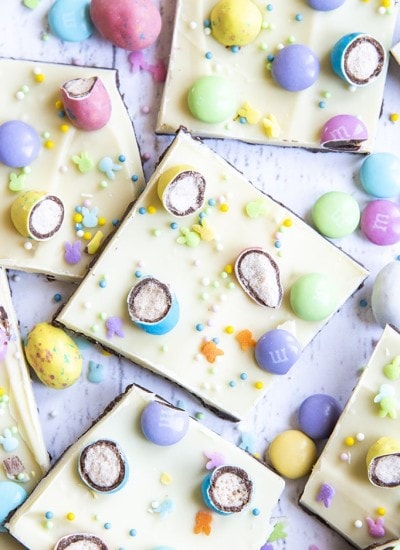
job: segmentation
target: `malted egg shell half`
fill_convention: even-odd
[[[400,329],[400,261],[393,261],[384,266],[377,275],[374,282],[371,297],[371,306],[374,317],[381,327],[385,327],[386,324],[390,324]]]
[[[111,100],[107,90],[101,80],[97,76],[85,79],[80,78],[69,80],[63,84],[61,91],[64,109],[72,124],[78,128],[89,131],[97,130],[106,125],[110,118],[112,109]]]
[[[62,225],[64,218],[64,206],[60,198],[54,195],[49,194],[45,191],[30,190],[19,194],[12,204],[10,213],[12,222],[16,230],[23,236],[38,241],[49,240],[58,232]]]
[[[82,357],[79,348],[71,337],[63,330],[48,323],[39,323],[30,331],[25,342],[25,351],[28,362],[42,383],[54,389],[62,389],[71,385],[79,379],[82,371]]]
[[[187,412],[159,402],[155,401],[148,404],[142,412],[141,421],[141,425],[143,433],[147,439],[157,445],[164,446],[169,446],[178,443],[187,433],[189,426],[189,416]]]
[[[21,484],[11,481],[2,481],[0,484],[0,532],[6,530],[1,526],[7,517],[10,512],[22,504],[22,503],[28,496],[26,491]]]

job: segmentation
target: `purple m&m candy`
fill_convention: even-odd
[[[295,92],[303,90],[314,84],[318,77],[319,73],[319,61],[316,55],[309,47],[299,44],[290,44],[279,51],[272,64],[271,74],[276,83],[286,90]]]
[[[355,116],[347,114],[343,114],[334,116],[327,121],[322,129],[320,142],[322,147],[329,150],[340,151],[358,151],[364,141],[368,140],[368,131],[366,126],[360,119]]]
[[[336,9],[342,5],[345,1],[346,0],[308,0],[310,7],[316,10],[321,11],[330,11]]]
[[[255,349],[255,356],[258,366],[264,370],[274,374],[286,374],[293,365],[298,359],[301,353],[301,348],[299,343],[295,337],[288,331],[281,329],[274,329],[264,334],[257,342]]]
[[[341,413],[341,408],[338,402],[331,396],[324,394],[314,394],[305,399],[300,406],[298,413],[298,420],[300,429],[310,437],[314,439],[323,439],[329,437]]]
[[[372,201],[366,206],[361,215],[361,229],[368,240],[378,245],[387,245],[394,244],[400,241],[400,207],[396,204],[388,200],[381,199]]]
[[[11,120],[4,123],[0,126],[0,161],[9,167],[20,168],[27,166],[33,162],[37,157],[39,153],[41,145],[40,136],[33,127],[26,123],[18,120]]]
[[[185,411],[157,401],[153,401],[146,406],[142,413],[141,420],[141,425],[143,433],[148,440],[160,446],[169,446],[178,443],[187,433],[189,426],[189,415]]]

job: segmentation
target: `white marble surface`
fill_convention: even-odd
[[[185,392],[145,370],[117,357],[103,355],[100,349],[83,342],[84,372],[81,379],[69,389],[60,391],[48,389],[34,378],[33,382],[48,450],[54,460],[86,429],[107,404],[132,381],[156,391],[171,402],[183,401],[191,414],[204,413],[202,422],[233,442],[238,443],[241,429],[254,435],[254,451],[263,455],[273,437],[284,429],[297,428],[296,412],[303,399],[313,393],[329,393],[344,405],[357,381],[359,370],[366,362],[382,331],[373,318],[370,306],[360,307],[360,299],[370,300],[371,289],[377,272],[400,253],[400,245],[381,247],[371,244],[358,232],[336,243],[368,268],[371,273],[364,286],[335,316],[307,348],[289,374],[277,380],[274,388],[240,426],[222,420],[206,410]],[[126,53],[95,37],[81,43],[63,43],[53,37],[44,42],[40,35],[47,30],[46,16],[52,1],[42,0],[34,11],[25,8],[20,0],[2,0],[0,10],[0,56],[9,57],[119,68],[121,90],[134,123],[144,162],[146,177],[150,176],[159,155],[171,141],[171,137],[155,135],[153,130],[162,91],[162,83],[156,83],[148,72],[132,72]],[[225,140],[206,140],[207,144],[242,171],[252,182],[308,220],[313,202],[327,190],[349,191],[364,206],[370,198],[360,188],[358,172],[363,159],[359,155],[330,153],[313,153],[303,150],[251,145]],[[288,538],[275,544],[274,548],[313,550],[345,550],[351,547],[336,534],[300,509],[296,502],[305,483],[305,478],[297,481],[288,481],[283,497],[274,512],[274,519],[284,519]],[[24,336],[37,322],[50,320],[58,305],[53,298],[58,292],[65,301],[75,288],[71,284],[49,281],[38,275],[9,272],[14,302]],[[400,112],[400,67],[391,59],[383,108],[375,150],[400,154],[400,122],[393,124],[389,119],[389,113]],[[149,60],[168,60],[175,4],[175,0],[159,0],[163,22],[162,33],[156,45],[145,53]],[[99,384],[90,383],[87,378],[88,361],[92,359],[103,364],[106,370],[106,380]],[[400,25],[398,20],[394,42],[400,41]],[[0,123],[7,116],[2,112],[0,83]],[[141,110],[147,106],[151,109],[147,115]]]

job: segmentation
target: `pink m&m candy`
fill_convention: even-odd
[[[373,243],[379,245],[387,245],[394,244],[400,241],[400,207],[391,201],[382,199],[370,202],[363,211],[361,215],[361,228],[365,236]]]
[[[346,114],[334,116],[326,122],[322,130],[320,142],[322,147],[329,150],[350,151],[350,152],[359,150],[363,142],[368,139],[368,130],[364,123],[358,118],[352,115]]]

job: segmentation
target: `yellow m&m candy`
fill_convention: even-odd
[[[267,452],[270,463],[274,467],[276,471],[284,477],[291,479],[297,479],[309,474],[317,458],[317,451],[315,443],[305,434],[298,430],[287,430],[278,435],[271,443]]]

